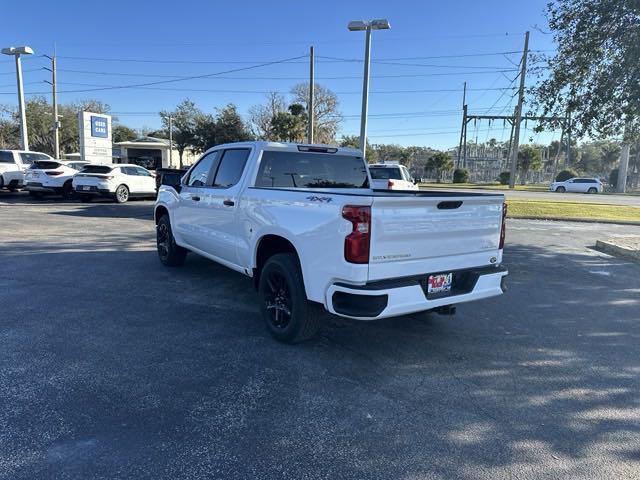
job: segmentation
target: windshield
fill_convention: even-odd
[[[372,179],[390,179],[403,180],[401,169],[398,167],[370,167],[370,171]]]
[[[325,153],[266,151],[263,154],[255,185],[259,187],[301,188],[368,188],[368,179],[364,161],[362,157]]]

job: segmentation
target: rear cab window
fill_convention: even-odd
[[[45,154],[28,152],[19,152],[20,158],[23,164],[31,164],[35,161],[42,160],[52,160],[49,156]]]
[[[362,157],[332,153],[325,153],[264,150],[262,156],[255,183],[255,187],[278,188],[304,188],[308,189],[317,188],[369,188],[366,166]]]
[[[387,167],[370,167],[370,172],[372,179],[379,179],[404,180],[401,168],[396,166],[391,166]]]
[[[8,164],[15,164],[14,155],[13,157],[13,152],[4,150],[0,150],[0,163]]]

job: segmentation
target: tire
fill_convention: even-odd
[[[123,184],[117,187],[114,196],[115,201],[120,204],[125,203],[129,200],[129,190],[127,186]]]
[[[558,187],[557,187],[555,191],[558,193],[564,193],[566,192],[566,188],[562,186]]]
[[[4,179],[0,174],[0,191],[3,187],[4,189]]]
[[[297,343],[311,338],[317,333],[322,319],[323,313],[320,307],[313,304],[307,300],[302,275],[297,256],[291,253],[275,254],[267,260],[260,274],[258,292],[261,312],[267,327],[272,336],[279,341],[286,343]]]
[[[85,203],[89,203],[92,202],[93,199],[91,195],[81,194],[79,194],[79,198],[81,202]]]
[[[589,194],[594,194],[598,193],[597,189],[594,187],[590,187],[587,192]]]
[[[69,200],[74,198],[74,191],[71,180],[69,180],[63,184],[62,191],[61,193],[63,198]]]
[[[156,229],[156,239],[158,255],[161,262],[164,266],[175,267],[180,266],[184,263],[188,250],[176,244],[172,231],[169,216],[164,214],[159,220]]]

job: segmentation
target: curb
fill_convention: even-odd
[[[570,217],[551,217],[529,216],[522,216],[520,215],[512,216],[507,213],[507,218],[510,219],[544,220],[547,221],[562,221],[571,222],[592,223],[616,224],[625,225],[631,225],[640,226],[640,221],[617,220],[603,219],[590,218]]]
[[[609,254],[614,256],[621,257],[638,262],[640,262],[640,250],[635,250],[622,247],[614,244],[607,241],[603,241],[597,240],[596,242],[595,249],[601,252]]]

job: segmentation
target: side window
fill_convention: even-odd
[[[186,181],[186,185],[194,187],[200,187],[209,186],[212,173],[217,167],[220,154],[220,151],[214,151],[201,158],[191,170]]]
[[[213,185],[215,188],[228,188],[238,183],[240,179],[249,155],[250,149],[231,149],[225,151],[217,171]]]
[[[152,176],[147,170],[141,167],[135,167],[135,169],[137,173],[137,175],[142,176],[148,177]]]
[[[135,171],[132,167],[120,167],[121,172],[126,175],[133,176],[137,175]]]
[[[10,151],[0,151],[0,163],[11,163],[11,164],[15,163],[14,160],[13,153]]]

